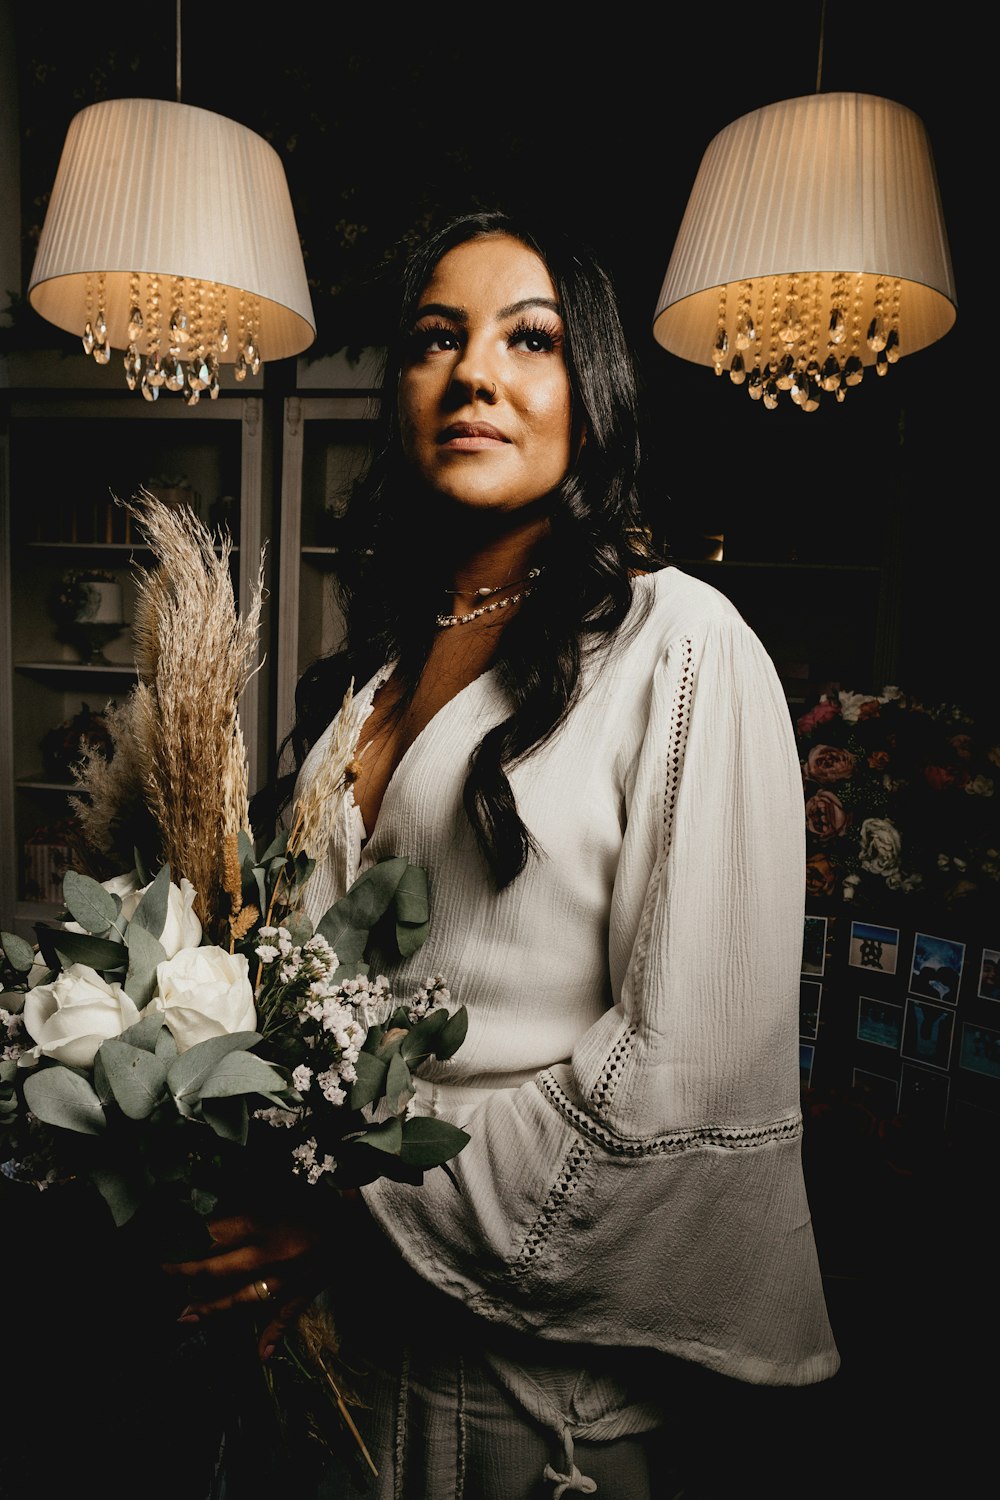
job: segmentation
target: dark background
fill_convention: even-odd
[[[987,127],[987,106],[977,85],[985,42],[966,5],[918,12],[910,5],[806,0],[793,8],[626,6],[615,11],[539,6],[480,12],[422,8],[419,15],[293,3],[263,9],[259,23],[228,5],[181,6],[181,98],[241,122],[271,141],[285,164],[319,328],[309,358],[380,341],[380,280],[406,246],[452,208],[499,205],[554,215],[598,250],[616,281],[641,375],[645,419],[646,519],[676,557],[692,556],[692,536],[722,531],[729,556],[822,564],[893,559],[896,618],[877,666],[912,691],[972,703],[989,701],[982,655],[993,641],[993,561],[988,437],[993,403],[983,359],[995,315],[979,301],[974,259],[984,195],[968,177]],[[822,89],[877,93],[914,109],[927,127],[938,173],[959,298],[958,321],[943,341],[901,360],[882,381],[871,373],[842,407],[830,400],[807,416],[784,399],[773,413],[710,371],[667,354],[651,337],[652,312],[701,155],[714,135],[736,117],[770,102],[815,91],[818,73]],[[61,11],[57,25],[43,5],[13,5],[22,156],[22,294],[25,289],[67,125],[78,109],[109,96],[177,97],[176,7],[106,4]],[[849,582],[822,572],[806,577],[780,606],[795,613],[844,609]],[[6,340],[79,347],[22,305]],[[264,368],[270,389],[294,378],[292,360]],[[882,682],[844,681],[844,687],[880,689]],[[773,621],[752,617],[770,643]],[[749,614],[763,602],[737,598]]]
[[[365,6],[363,21],[342,8],[291,3],[261,9],[185,3],[182,14],[182,100],[240,121],[273,143],[288,175],[319,327],[310,358],[379,342],[381,279],[405,246],[453,208],[498,205],[556,215],[600,252],[616,282],[640,372],[645,419],[646,511],[655,534],[682,557],[699,533],[724,532],[728,556],[803,564],[795,594],[782,593],[775,608],[850,621],[852,576],[825,565],[872,560],[891,569],[896,616],[884,661],[888,677],[917,695],[993,713],[995,588],[992,365],[996,313],[982,296],[978,254],[993,212],[992,100],[980,85],[989,41],[973,7],[806,1],[795,6],[607,7],[422,8],[417,16]],[[717,131],[750,109],[815,90],[822,43],[822,88],[879,94],[912,108],[926,124],[936,162],[959,299],[957,323],[944,339],[808,416],[783,400],[771,413],[706,368],[683,363],[653,343],[651,316],[701,154]],[[995,1146],[964,1140],[958,1154],[914,1156],[912,1140],[880,1136],[864,1112],[838,1099],[820,1101],[807,1131],[808,1180],[844,1371],[819,1403],[803,1404],[786,1436],[802,1462],[802,1495],[975,1494],[990,1372],[980,1373],[978,1349],[989,1351],[996,1324],[988,1209],[995,1193]],[[63,10],[18,2],[14,7],[21,146],[23,294],[67,126],[77,110],[106,97],[176,97],[175,6],[99,5]],[[17,301],[1,347],[59,347],[62,336]],[[290,361],[265,368],[266,388],[292,388]],[[85,1313],[76,1311],[69,1332],[86,1343]],[[878,690],[883,683],[843,680],[843,687]],[[767,611],[760,587],[749,610]]]

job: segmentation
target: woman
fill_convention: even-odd
[[[399,344],[389,350],[380,445],[349,513],[346,650],[302,679],[295,737],[304,784],[323,752],[329,720],[351,678],[364,709],[359,776],[307,895],[317,915],[371,862],[400,853],[429,872],[431,937],[412,961],[375,960],[400,995],[439,971],[470,1015],[469,1037],[454,1060],[424,1066],[416,1108],[460,1123],[472,1137],[447,1174],[431,1171],[419,1188],[382,1178],[343,1209],[338,1256],[354,1244],[378,1303],[401,1314],[367,1342],[374,1364],[361,1422],[380,1473],[377,1495],[510,1500],[575,1491],[626,1500],[670,1494],[653,1433],[680,1407],[769,1387],[811,1387],[837,1370],[801,1173],[796,1029],[803,917],[801,786],[787,707],[766,652],[725,597],[647,555],[637,508],[636,386],[610,283],[589,256],[553,237],[542,242],[498,213],[456,220],[419,248],[403,276]],[[255,1305],[259,1277],[277,1294],[277,1313],[260,1340],[265,1354],[315,1286],[318,1241],[310,1232],[230,1221],[219,1228],[221,1255],[191,1270],[238,1276],[236,1292],[195,1302],[190,1317]],[[663,1447],[680,1453],[686,1429],[670,1422]]]

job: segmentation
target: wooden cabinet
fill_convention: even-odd
[[[275,745],[278,749],[293,724],[295,686],[303,670],[316,659],[335,650],[342,639],[342,622],[332,586],[338,555],[337,523],[355,480],[366,460],[379,395],[373,385],[376,355],[373,350],[354,365],[345,358],[328,359],[300,369],[297,394],[284,400],[282,440],[278,586]]]
[[[123,699],[134,683],[134,653],[130,630],[135,598],[134,570],[153,563],[112,497],[129,498],[141,485],[192,504],[210,526],[228,528],[233,537],[234,591],[244,609],[259,566],[265,516],[263,397],[226,395],[191,409],[180,401],[149,405],[126,390],[103,390],[17,389],[4,397],[3,464],[0,505],[0,926],[31,937],[35,920],[52,916],[58,891],[60,830],[69,813],[67,793],[73,785],[67,767],[80,727],[99,735],[99,714],[110,699]],[[93,642],[67,619],[67,591],[94,578],[121,585],[122,626],[99,632],[100,657],[87,660]],[[260,672],[247,686],[240,712],[249,756],[251,790],[268,770],[267,676]]]

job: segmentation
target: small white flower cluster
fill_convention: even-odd
[[[415,1023],[433,1010],[443,1005],[446,1007],[451,997],[441,974],[427,978],[424,985],[416,990],[408,1002],[407,1013],[411,1023]]]
[[[28,1049],[17,1040],[19,1036],[27,1035],[20,1015],[0,1007],[0,1055],[1,1060],[17,1060]]]
[[[293,1170],[297,1173],[305,1176],[310,1185],[315,1185],[325,1173],[333,1173],[337,1164],[335,1158],[328,1154],[320,1156],[317,1141],[312,1137],[293,1148]]]

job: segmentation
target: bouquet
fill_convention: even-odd
[[[356,777],[359,722],[349,688],[327,756],[307,794],[293,805],[290,826],[258,853],[249,825],[246,760],[236,706],[255,661],[263,565],[247,618],[235,614],[225,539],[218,544],[196,516],[143,492],[130,505],[160,564],[136,580],[137,685],[125,703],[108,707],[111,756],[84,748],[74,809],[92,852],[119,872],[106,878],[71,869],[63,882],[64,921],[37,927],[37,945],[3,932],[0,1010],[0,1162],[6,1175],[42,1188],[73,1181],[91,1183],[119,1228],[129,1228],[160,1259],[202,1257],[212,1244],[207,1222],[241,1174],[297,1183],[312,1193],[336,1192],[389,1174],[419,1185],[426,1170],[449,1163],[469,1137],[445,1121],[411,1116],[412,1069],[431,1056],[446,1061],[463,1042],[467,1021],[438,974],[400,1000],[365,959],[371,939],[405,957],[419,950],[429,931],[425,872],[398,857],[373,865],[314,925],[304,911],[303,896],[347,788]],[[288,1348],[298,1370],[311,1365],[365,1455],[329,1358],[336,1338],[317,1338],[314,1322]]]
[[[825,695],[795,723],[803,779],[807,846],[807,892],[813,899],[849,901],[853,906],[884,910],[886,899],[929,901],[939,908],[986,913],[995,903],[1000,883],[1000,818],[994,784],[1000,765],[1000,735],[955,703],[928,703],[891,685],[878,694],[842,691]]]

